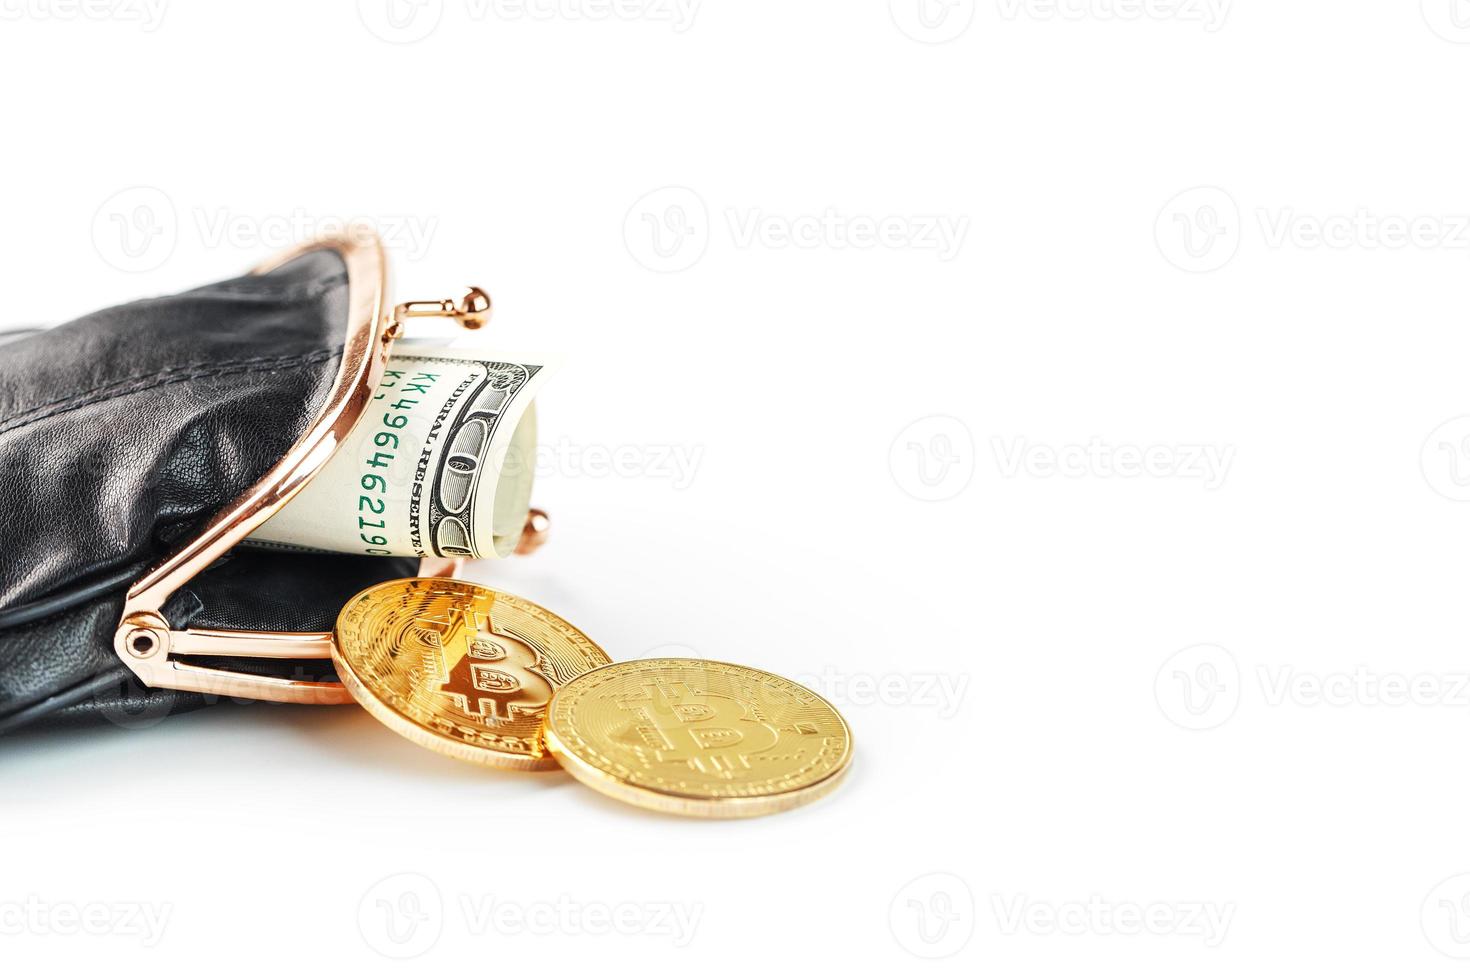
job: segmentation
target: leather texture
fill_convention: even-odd
[[[338,368],[347,312],[347,272],[336,253],[318,250],[265,275],[233,279],[177,295],[148,299],[98,312],[52,329],[13,336],[0,346],[0,668],[0,731],[36,724],[110,721],[128,728],[220,699],[142,687],[111,649],[125,591],[139,572],[160,559],[261,477],[311,425]],[[241,547],[175,594],[164,611],[175,627],[328,631],[345,599],[377,581],[414,574],[414,560],[274,552]],[[268,662],[245,661],[220,665],[314,678],[330,677],[330,661]]]

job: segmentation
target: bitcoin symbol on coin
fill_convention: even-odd
[[[608,664],[559,685],[545,714],[547,747],[572,776],[607,794],[637,805],[693,816],[747,816],[780,811],[821,796],[838,783],[853,756],[850,732],[840,715],[823,698],[793,682],[761,670],[715,661],[664,658]]]
[[[780,735],[776,729],[752,716],[756,713],[753,705],[732,696],[711,692],[695,696],[684,683],[667,684],[656,682],[645,685],[642,693],[622,699],[620,706],[638,717],[629,739],[640,739],[642,744],[634,743],[633,750],[648,759],[661,763],[684,764],[701,773],[731,777],[736,769],[750,769],[749,754],[767,751],[776,745]],[[738,748],[738,754],[728,751]]]
[[[492,722],[508,722],[514,713],[532,714],[542,712],[554,689],[539,667],[540,655],[523,641],[496,630],[488,615],[467,605],[459,604],[452,607],[446,619],[420,619],[428,634],[437,638],[445,668],[438,690],[468,713]],[[463,654],[451,664],[452,653],[462,645]]]
[[[409,740],[452,756],[499,767],[530,769],[554,767],[541,732],[546,708],[557,685],[609,661],[605,653],[582,633],[550,611],[514,595],[451,579],[415,578],[381,583],[348,600],[337,621],[333,658],[343,684],[373,716]]]

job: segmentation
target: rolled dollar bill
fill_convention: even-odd
[[[520,538],[529,509],[537,441],[533,398],[550,373],[546,359],[500,359],[469,349],[402,340],[396,344],[381,381],[363,415],[320,472],[284,508],[259,527],[248,540],[257,545],[375,555],[487,558],[511,555]]]

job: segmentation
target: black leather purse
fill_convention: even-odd
[[[273,552],[236,546],[311,479],[364,409],[403,321],[413,315],[449,316],[472,328],[484,323],[489,301],[475,289],[463,300],[386,305],[386,260],[376,236],[355,230],[300,247],[246,276],[178,294],[106,309],[48,330],[0,336],[0,733],[26,725],[110,721],[128,727],[231,698],[333,704],[350,700],[331,672],[330,631],[345,600],[374,583],[415,574],[453,574],[456,561]],[[540,514],[520,550],[532,550],[545,531]]]

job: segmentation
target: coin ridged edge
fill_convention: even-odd
[[[605,654],[601,647],[570,623],[550,610],[525,598],[478,583],[444,577],[412,576],[381,582],[362,590],[344,603],[334,624],[332,648],[332,659],[343,686],[364,709],[386,728],[416,745],[458,760],[509,771],[545,771],[557,769],[559,763],[548,751],[534,756],[522,756],[464,742],[429,731],[413,719],[402,714],[372,691],[341,652],[338,640],[340,624],[350,608],[366,594],[395,584],[428,581],[448,582],[515,599],[544,612],[555,622],[571,629]],[[549,700],[543,715],[543,733],[551,705]]]

